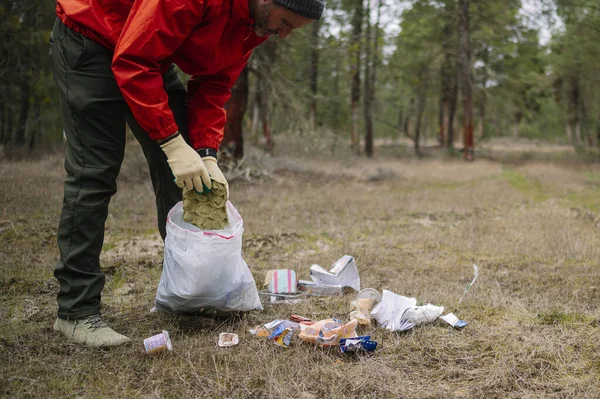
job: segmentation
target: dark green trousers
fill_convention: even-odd
[[[65,167],[67,175],[64,184],[64,198],[57,236],[60,255],[54,274],[60,285],[58,297],[58,317],[66,319],[80,318],[100,312],[101,293],[105,283],[105,277],[100,267],[99,258],[103,244],[105,224],[110,199],[117,191],[116,182],[124,156],[126,137],[126,123],[130,126],[146,157],[155,193],[159,230],[164,240],[167,214],[174,204],[181,200],[181,191],[175,184],[166,157],[158,145],[136,122],[123,98],[111,70],[112,52],[67,27],[57,19],[52,32],[50,42],[50,58],[53,75],[60,94],[60,103],[66,138]],[[169,96],[169,103],[182,134],[187,141],[186,91],[173,66],[163,77],[164,87]]]

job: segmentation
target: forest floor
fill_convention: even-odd
[[[442,305],[470,324],[458,331],[441,321],[396,334],[375,326],[362,331],[380,343],[373,355],[343,355],[338,348],[322,349],[295,340],[287,350],[249,334],[248,328],[296,313],[316,320],[333,317],[348,321],[352,296],[309,299],[297,305],[265,305],[265,310],[223,320],[198,317],[172,317],[150,313],[162,267],[162,244],[157,233],[152,190],[137,144],[129,145],[117,192],[111,204],[101,264],[107,276],[103,299],[103,315],[116,330],[133,338],[130,344],[108,350],[90,349],[69,342],[51,329],[56,313],[57,284],[52,273],[57,256],[56,229],[62,197],[63,161],[60,153],[37,160],[0,164],[0,396],[14,398],[193,398],[442,398],[600,397],[600,164],[579,162],[568,146],[557,152],[538,145],[524,151],[495,152],[491,146],[472,164],[448,156],[440,150],[428,150],[426,158],[415,160],[410,149],[389,143],[376,149],[376,159],[355,157],[339,141],[333,156],[328,145],[317,145],[313,137],[286,141],[280,136],[276,156],[259,160],[271,170],[270,176],[248,181],[239,179],[231,183],[231,200],[245,220],[243,254],[258,284],[270,268],[293,268],[302,279],[308,279],[310,265],[316,263],[326,268],[345,253],[356,257],[362,285],[417,298],[419,303]],[[174,352],[156,356],[145,355],[142,339],[168,329],[173,341]],[[217,347],[218,334],[225,331],[240,334],[240,345],[227,350]],[[461,303],[457,302],[473,276],[472,264],[479,265],[480,277]]]

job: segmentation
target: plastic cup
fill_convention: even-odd
[[[147,354],[154,354],[166,351],[172,351],[172,344],[169,335],[167,331],[163,330],[162,333],[153,336],[145,339],[144,342],[145,349]]]
[[[372,305],[377,304],[381,301],[381,294],[374,289],[370,288],[366,288],[357,293],[355,299],[359,303],[367,305],[370,303],[371,307]]]

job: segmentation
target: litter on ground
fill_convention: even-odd
[[[286,348],[289,346],[295,330],[298,329],[290,324],[281,322],[275,329],[266,339],[271,340],[275,343],[273,344]]]
[[[411,328],[415,325],[402,317],[405,311],[410,308],[416,306],[416,299],[404,297],[387,290],[383,290],[382,298],[380,302],[373,310],[371,314],[380,325],[391,331],[404,331]]]
[[[371,325],[371,321],[372,317],[370,313],[374,306],[381,301],[381,295],[375,290],[371,288],[361,290],[356,296],[355,300],[351,302],[352,310],[350,313],[351,320],[357,320],[358,323],[364,325]]]
[[[360,279],[356,263],[353,257],[348,255],[345,255],[335,262],[328,271],[321,267],[320,265],[314,264],[310,267],[310,274],[314,283],[318,285],[329,285],[346,287],[350,287],[356,291],[360,291]]]
[[[417,300],[414,298],[410,298],[399,295],[387,290],[383,290],[383,295],[381,300],[371,313],[380,325],[391,331],[404,331],[410,329],[415,326],[434,322],[442,313],[445,308],[429,304],[421,306],[417,306]]]
[[[154,354],[167,351],[172,351],[173,348],[169,334],[165,329],[160,333],[145,339],[144,344],[145,350],[147,354]]]
[[[477,280],[479,272],[479,269],[477,265],[473,264],[474,276],[474,277],[461,296],[459,300],[459,303],[461,303],[463,299],[475,282]]]
[[[429,323],[432,323],[440,317],[444,310],[444,307],[437,306],[430,304],[425,305],[407,309],[402,317],[404,318],[416,326]]]
[[[314,296],[341,296],[348,292],[360,290],[360,279],[356,262],[352,256],[345,255],[334,263],[328,271],[317,265],[310,266],[310,274],[312,281],[304,280],[298,281],[296,271],[289,269],[280,269],[266,271],[263,287],[267,289],[258,293],[267,303],[274,304],[292,304],[301,303],[303,295]]]
[[[277,294],[293,294],[297,292],[297,288],[298,284],[295,271],[290,269],[281,269],[279,270],[272,270],[267,273],[267,278],[271,277],[270,278],[268,285],[270,293]]]
[[[156,297],[154,311],[181,312],[198,312],[204,309],[213,309],[220,312],[262,310],[262,303],[295,305],[313,296],[340,296],[353,292],[357,292],[350,304],[349,322],[344,322],[334,318],[315,320],[299,315],[291,315],[289,320],[275,320],[249,329],[250,334],[264,338],[283,348],[288,348],[294,339],[324,347],[339,346],[342,353],[359,351],[374,352],[378,344],[368,335],[358,335],[357,330],[373,324],[373,319],[382,327],[390,331],[406,331],[416,326],[434,322],[441,316],[445,307],[428,304],[417,306],[416,298],[406,297],[384,289],[382,294],[372,288],[360,290],[360,278],[357,264],[353,256],[345,255],[334,262],[328,270],[315,263],[309,267],[310,280],[299,280],[296,271],[289,269],[273,269],[266,273],[262,291],[258,292],[254,279],[241,255],[241,241],[243,229],[243,219],[229,201],[224,207],[228,222],[217,231],[204,231],[191,224],[185,213],[191,214],[185,202],[176,205],[169,213],[163,270]],[[168,332],[164,331],[143,341],[148,354],[172,350],[172,345]],[[218,347],[231,347],[239,344],[239,335],[224,332],[219,335]],[[462,329],[467,323],[450,313],[440,318],[453,327]],[[478,278],[479,268],[473,264],[474,276],[459,300],[461,302]]]
[[[456,316],[452,313],[450,313],[439,318],[445,321],[453,327],[458,328],[462,328],[468,324],[466,321],[461,320]]]
[[[361,352],[359,351],[373,352],[377,349],[377,342],[370,339],[370,336],[360,336],[355,338],[342,338],[340,341],[340,349],[342,353],[351,352]]]
[[[300,291],[312,296],[343,296],[345,291],[343,286],[339,285],[318,284],[313,281],[299,280],[298,287]]]
[[[340,339],[345,338],[352,338],[357,337],[355,330],[358,323],[354,320],[344,324],[339,320],[333,319],[325,319],[327,320],[316,321],[313,325],[304,327],[299,335],[299,339],[324,346],[330,346],[339,344]]]
[[[290,318],[290,320],[296,322],[300,324],[309,325],[311,325],[315,323],[316,322],[312,320],[303,316],[295,315],[291,315]]]
[[[219,335],[218,344],[221,347],[229,347],[237,345],[239,342],[239,338],[237,334],[224,332]]]

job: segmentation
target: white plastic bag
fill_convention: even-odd
[[[227,211],[229,224],[224,230],[212,231],[204,231],[183,220],[183,205],[181,201],[170,210],[167,221],[163,269],[155,300],[156,309],[171,312],[195,312],[204,310],[229,311],[263,310],[254,279],[241,253],[242,246],[243,220],[233,205],[227,201]]]

